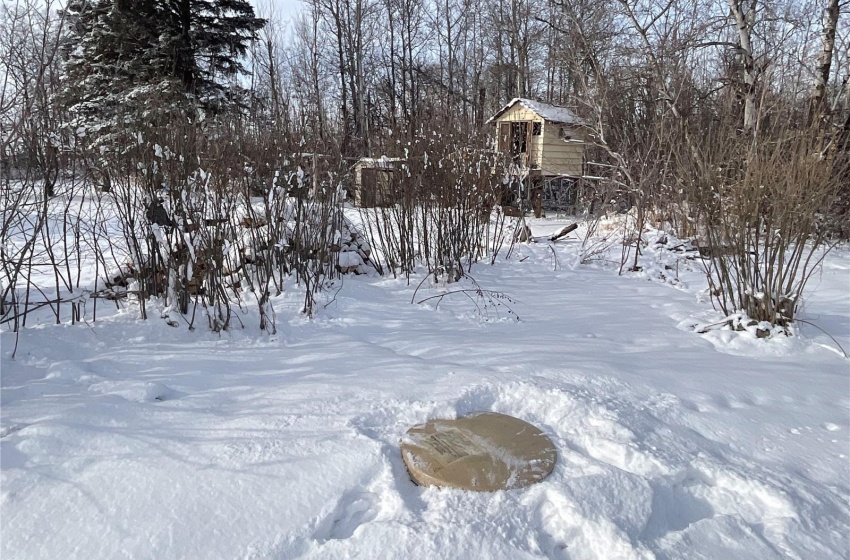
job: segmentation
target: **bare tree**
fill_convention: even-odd
[[[325,33],[324,23],[317,4],[308,4],[308,9],[300,14],[294,22],[292,38],[285,52],[287,56],[288,74],[291,79],[292,100],[296,129],[318,139],[319,144],[337,139],[337,134],[329,135],[334,106],[333,99],[337,91],[330,62],[332,58],[330,55],[331,45]]]
[[[836,32],[840,12],[838,0],[829,0],[823,15],[822,48],[818,61],[817,70],[815,74],[815,84],[812,96],[812,102],[810,120],[814,120],[821,117],[822,113],[829,110],[829,104],[827,98],[827,91],[833,59],[833,53],[835,46]]]
[[[743,125],[744,130],[751,131],[756,128],[757,110],[756,72],[757,72],[752,38],[757,16],[758,0],[727,0],[736,27],[738,38],[737,48],[740,58],[742,83],[741,92],[744,104]]]

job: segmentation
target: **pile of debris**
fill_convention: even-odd
[[[371,260],[372,249],[368,241],[362,233],[354,229],[346,228],[339,236],[337,244],[333,248],[338,250],[338,265],[339,271],[343,274],[351,273],[358,274],[370,274],[377,273],[377,269]]]

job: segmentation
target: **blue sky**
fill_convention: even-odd
[[[264,6],[269,5],[269,4],[275,7],[282,19],[289,21],[293,19],[302,9],[304,4],[303,0],[251,0],[257,9],[258,15],[264,16],[265,14]]]

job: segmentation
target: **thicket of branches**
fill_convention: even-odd
[[[153,67],[135,59],[119,73],[132,87],[110,102],[108,130],[79,117],[92,107],[81,102],[85,51],[67,40],[81,35],[74,13],[86,2],[15,0],[0,7],[0,94],[0,165],[2,169],[2,320],[17,329],[35,307],[51,307],[57,320],[79,317],[87,295],[135,298],[144,316],[148,297],[161,297],[167,320],[195,325],[202,316],[212,329],[228,328],[251,301],[260,311],[262,328],[275,328],[270,300],[290,277],[305,287],[304,312],[313,313],[316,293],[339,269],[340,239],[361,235],[342,217],[343,190],[352,186],[351,167],[359,156],[389,156],[402,162],[393,182],[393,204],[367,211],[378,269],[409,275],[422,264],[434,275],[458,276],[478,259],[493,257],[506,230],[490,209],[500,198],[500,158],[486,151],[493,137],[484,121],[513,96],[537,98],[572,108],[583,120],[588,145],[586,171],[606,194],[625,200],[635,214],[636,231],[623,251],[635,267],[645,225],[661,216],[667,228],[701,243],[713,297],[721,310],[783,325],[793,320],[806,281],[829,244],[848,235],[850,200],[850,63],[848,5],[837,0],[497,0],[309,0],[288,33],[270,5],[259,8],[266,24],[253,23],[228,52],[245,55],[231,66],[222,59],[226,45],[208,42],[208,64],[186,65],[187,36],[202,31],[202,20],[173,19],[182,32],[172,43],[149,40],[145,52],[159,57]],[[97,1],[107,20],[128,3]],[[97,262],[97,279],[80,278],[87,258]],[[182,15],[191,3],[177,0],[166,4]],[[202,96],[193,83],[218,84]],[[126,38],[147,37],[142,25]]]

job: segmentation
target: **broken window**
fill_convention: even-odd
[[[510,148],[511,144],[510,139],[510,134],[511,130],[510,123],[504,122],[500,124],[499,141],[499,150],[504,153],[510,153]]]
[[[511,149],[511,153],[515,155],[527,153],[527,146],[528,124],[527,122],[513,122],[511,125],[511,137],[512,144]]]

